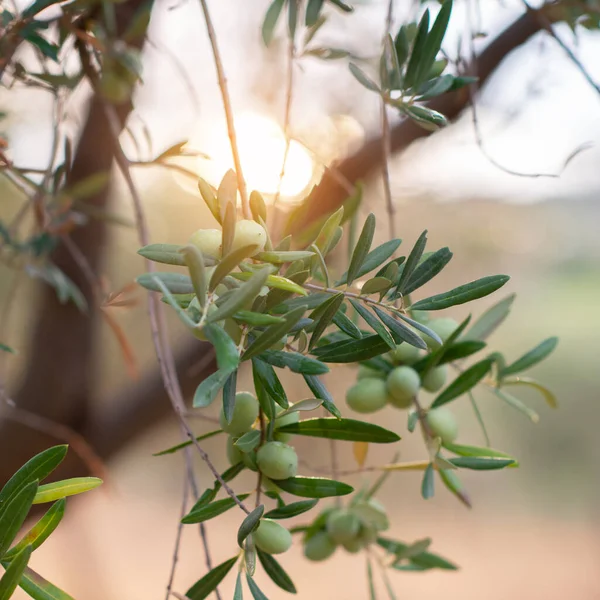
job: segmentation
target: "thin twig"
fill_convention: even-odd
[[[200,0],[201,7],[203,12],[211,46],[225,113],[228,132],[235,168],[237,179],[238,188],[241,196],[243,213],[246,219],[250,219],[251,215],[246,184],[243,174],[242,166],[237,141],[232,107],[223,65],[218,45],[216,33],[214,28],[206,0]]]
[[[364,295],[333,288],[325,287],[310,283],[303,283],[304,288],[325,293],[334,294],[338,294],[342,293],[345,297],[357,299],[368,304],[371,304],[393,312],[400,312],[404,313],[406,309],[401,309],[391,304],[389,304],[372,299]]]

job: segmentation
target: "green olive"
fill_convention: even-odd
[[[285,415],[281,417],[276,417],[274,425],[274,437],[276,441],[287,443],[293,438],[293,434],[289,433],[280,433],[277,431],[279,427],[290,424],[294,423],[298,423],[300,419],[300,415],[298,411],[294,411]]]
[[[293,477],[297,474],[298,458],[294,448],[281,442],[274,441],[265,443],[257,452],[257,463],[260,470],[264,475],[274,480],[281,480]]]
[[[395,364],[402,364],[409,365],[414,364],[420,357],[420,353],[419,349],[406,343],[402,343],[396,347],[396,349],[390,352],[390,356]]]
[[[229,461],[231,465],[235,465],[243,460],[243,454],[234,444],[236,439],[231,436],[228,436],[227,443],[227,456]]]
[[[441,389],[445,384],[447,377],[447,365],[443,365],[433,369],[426,374],[422,381],[422,388],[430,392],[435,392]]]
[[[390,373],[387,380],[387,386],[390,396],[390,403],[397,408],[405,409],[410,407],[414,398],[417,394],[420,387],[420,379],[418,373],[410,367],[406,366],[399,366]]]
[[[259,415],[259,403],[255,396],[249,392],[237,392],[235,399],[235,404],[232,417],[231,422],[227,422],[223,409],[221,409],[219,420],[223,430],[232,435],[237,436],[241,435],[251,429]]]
[[[358,517],[354,514],[345,510],[338,510],[329,515],[326,526],[327,532],[332,540],[338,544],[343,544],[350,541],[356,537],[360,529],[361,523]]]
[[[427,327],[438,334],[438,335],[444,343],[456,329],[459,325],[456,320],[449,318],[439,318],[431,320],[427,323]],[[435,348],[439,347],[439,343],[429,336],[425,334],[421,335],[429,348]]]
[[[261,252],[264,249],[267,239],[266,233],[263,227],[258,223],[252,220],[241,220],[236,223],[234,237],[232,245],[232,251],[248,245],[256,245],[259,247],[255,253]]]
[[[428,413],[426,418],[429,426],[435,436],[440,437],[443,443],[452,443],[457,438],[458,432],[458,424],[454,416],[450,410],[443,406],[437,408],[431,409]]]
[[[304,546],[304,554],[306,558],[312,561],[323,561],[330,557],[336,551],[336,545],[325,531],[319,531],[311,537],[306,542]]]
[[[263,519],[256,530],[253,534],[254,542],[259,549],[269,554],[278,554],[286,552],[291,547],[292,541],[292,536],[286,528],[274,520],[267,519]]]
[[[421,311],[417,310],[411,312],[411,318],[422,324],[427,324],[430,320],[429,312],[427,311]]]
[[[203,254],[215,258],[220,258],[222,251],[222,231],[215,229],[198,229],[189,239],[189,243],[196,246]]]
[[[359,552],[364,547],[363,541],[359,538],[361,537],[357,537],[343,544],[344,549],[348,552],[353,554]]]
[[[357,380],[368,379],[373,379],[371,378],[380,379],[385,379],[387,375],[384,371],[380,371],[372,368],[365,365],[359,365],[357,376]]]
[[[385,406],[388,401],[388,393],[385,380],[372,378],[366,378],[359,381],[346,392],[346,401],[349,407],[355,411],[364,414],[376,412]]]

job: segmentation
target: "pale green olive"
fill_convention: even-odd
[[[274,425],[274,437],[276,441],[287,443],[293,438],[293,434],[289,433],[280,433],[277,431],[279,427],[290,424],[294,423],[298,423],[300,419],[299,411],[295,411],[285,415],[281,417],[276,417]]]
[[[223,430],[232,435],[237,436],[241,435],[251,429],[259,415],[259,403],[255,396],[249,392],[236,392],[235,403],[231,423],[227,421],[222,407],[219,418],[220,424]]]
[[[292,541],[292,536],[286,528],[276,521],[268,519],[263,519],[256,530],[253,534],[254,542],[259,549],[269,554],[278,554],[286,552],[291,547]]]
[[[365,414],[375,412],[383,408],[388,401],[388,393],[385,380],[372,378],[366,378],[359,381],[346,392],[346,401],[349,407],[356,412]]]
[[[459,325],[455,319],[445,317],[447,318],[439,318],[429,321],[426,326],[437,334],[441,339],[444,343],[456,329]],[[428,347],[433,349],[439,347],[440,344],[428,335],[424,334],[421,336],[428,346]]]
[[[243,453],[234,445],[236,439],[231,436],[228,436],[226,450],[228,459],[231,465],[234,465],[242,461],[243,457]]]
[[[338,544],[343,544],[350,541],[356,537],[360,529],[361,523],[359,518],[351,512],[344,510],[340,510],[332,513],[328,517],[326,526],[327,532],[332,540]]]
[[[442,406],[430,410],[427,415],[427,422],[434,435],[441,438],[443,443],[450,443],[454,442],[458,435],[458,424],[452,412],[447,408]]]
[[[198,229],[189,239],[189,243],[196,246],[203,254],[215,258],[220,258],[222,253],[222,232],[217,229]]]
[[[380,371],[372,368],[365,365],[359,365],[357,376],[357,380],[368,379],[374,378],[377,379],[385,379],[387,375],[384,371]]]
[[[401,366],[394,369],[389,375],[387,381],[387,386],[390,396],[390,402],[394,407],[404,409],[410,407],[414,398],[417,394],[420,387],[420,379],[418,373],[410,367],[406,366]]]
[[[260,252],[264,249],[267,239],[266,233],[263,227],[258,223],[252,220],[241,220],[236,223],[234,237],[232,245],[232,251],[245,246],[254,245],[258,246],[256,253]]]
[[[261,472],[266,476],[276,481],[293,477],[297,474],[298,458],[294,448],[281,442],[274,441],[265,443],[257,452],[257,464]]]
[[[409,365],[414,364],[420,357],[420,353],[419,349],[406,343],[402,343],[396,347],[397,348],[389,353],[394,363],[398,364],[402,364]]]
[[[423,377],[422,382],[422,388],[430,392],[435,392],[441,389],[445,384],[447,377],[447,365],[442,365],[435,368],[430,371]]]
[[[336,551],[336,545],[325,531],[319,531],[311,537],[306,542],[304,546],[304,554],[307,559],[317,562],[325,560],[331,556]]]
[[[348,552],[354,554],[359,552],[364,546],[363,542],[359,537],[355,537],[355,538],[343,544],[344,549]]]

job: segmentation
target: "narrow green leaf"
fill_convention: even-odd
[[[542,394],[547,404],[552,408],[558,408],[558,402],[556,396],[547,388],[538,382],[532,379],[523,377],[513,379],[507,379],[502,381],[502,386],[522,386],[531,387]]]
[[[433,339],[441,345],[442,341],[438,334],[425,325],[401,313],[394,312],[394,317],[395,316],[409,324],[414,328]]]
[[[341,419],[341,413],[335,405],[333,398],[326,388],[324,384],[317,376],[309,374],[303,374],[305,381],[310,389],[317,399],[323,400],[323,407],[337,419]]]
[[[257,548],[257,554],[260,562],[267,574],[276,585],[285,591],[293,594],[297,593],[296,587],[290,577],[276,559],[271,555],[264,552]]]
[[[429,31],[429,20],[430,14],[427,8],[420,21],[408,63],[404,80],[405,87],[408,88],[418,85],[419,66],[423,57]]]
[[[310,251],[274,251],[276,250],[268,252],[261,252],[257,254],[255,258],[258,260],[275,264],[280,264],[292,262],[298,260],[302,260],[314,257],[314,252]]]
[[[495,470],[515,465],[514,459],[499,458],[483,457],[479,456],[475,457],[471,456],[460,456],[462,457],[452,458],[448,461],[457,467],[461,468],[465,468],[473,470]]]
[[[311,357],[294,352],[284,351],[276,351],[271,350],[260,353],[259,357],[260,359],[274,366],[281,368],[287,367],[293,372],[305,375],[321,375],[329,372],[329,367],[323,363]]]
[[[260,444],[261,434],[260,430],[251,430],[242,435],[234,444],[241,452],[248,453],[254,450]]]
[[[508,316],[515,298],[517,294],[511,294],[491,307],[478,318],[464,337],[465,340],[485,340]]]
[[[231,375],[232,371],[228,370],[218,370],[202,381],[196,389],[193,400],[193,408],[204,408],[210,405],[215,399],[218,393],[224,386],[228,379]]]
[[[212,187],[203,179],[199,177],[198,183],[198,187],[201,195],[205,203],[209,209],[213,216],[219,224],[222,224],[222,220],[221,216],[218,202],[215,194]]]
[[[269,327],[259,335],[255,339],[247,348],[244,353],[242,358],[243,362],[269,349],[274,344],[280,340],[296,323],[303,315],[306,310],[304,305],[290,311],[284,315],[284,323],[278,325],[274,325]]]
[[[397,290],[403,295],[408,295],[424,285],[440,273],[450,261],[453,255],[449,248],[445,247],[435,252],[425,260],[418,265],[410,276],[406,279],[404,284]]]
[[[162,280],[157,277],[153,278],[154,283],[163,294],[167,302],[174,310],[184,325],[191,330],[196,330],[196,324],[186,311],[181,306],[165,285]]]
[[[315,241],[315,245],[320,249],[322,253],[325,257],[331,248],[337,229],[342,221],[344,214],[344,208],[342,206],[331,215],[327,219],[321,229]]]
[[[228,497],[221,500],[217,500],[199,508],[193,507],[189,513],[181,519],[181,523],[186,524],[194,524],[203,522],[214,518],[236,506],[236,501],[232,498]],[[237,497],[240,501],[244,501],[250,494],[238,494]]]
[[[496,275],[482,278],[478,280],[460,286],[450,291],[421,300],[411,306],[411,310],[438,310],[465,303],[489,295],[504,285],[510,278],[505,275]]]
[[[342,292],[331,297],[331,299],[327,302],[326,307],[319,318],[316,322],[314,328],[310,341],[308,349],[311,351],[333,320],[344,300],[344,296]]]
[[[456,470],[444,469],[440,469],[438,472],[442,481],[447,489],[454,495],[468,508],[472,508],[471,501],[461,481],[454,471]]]
[[[237,347],[235,343],[222,327],[214,324],[207,324],[203,330],[208,340],[215,348],[217,364],[219,369],[233,371],[239,366],[240,359]]]
[[[259,247],[258,245],[246,245],[229,252],[217,265],[211,276],[209,287],[209,291],[213,291],[223,279],[224,277],[228,275],[245,259],[254,255]]]
[[[252,372],[255,391],[260,406],[265,416],[270,422],[274,420],[276,412],[276,409],[274,400],[266,389],[258,369],[258,363],[254,360],[252,363]]]
[[[367,576],[369,591],[369,596],[370,600],[377,600],[377,596],[375,588],[372,567],[371,560],[369,556],[367,558]]]
[[[182,449],[191,445],[192,441],[188,440],[188,441],[181,443],[159,452],[153,454],[152,456],[161,456],[174,453]],[[209,438],[219,434],[224,433],[222,429],[218,429],[199,436],[195,438],[198,442]]]
[[[428,348],[425,341],[417,334],[397,319],[375,306],[374,311],[384,324],[389,328],[397,343],[405,342],[412,346],[422,349]]]
[[[3,560],[9,560],[29,546],[32,551],[40,547],[56,528],[64,516],[64,512],[66,503],[66,499],[61,499],[53,504],[51,508],[46,513],[27,533],[18,544],[13,547],[3,556]]]
[[[269,274],[264,285],[273,288],[301,295],[302,296],[307,296],[308,294],[307,290],[285,277]],[[236,272],[229,275],[234,278],[242,281],[246,281],[251,278],[252,274],[248,272]],[[268,268],[273,268],[270,264]],[[265,270],[267,267],[263,267]]]
[[[402,241],[399,239],[394,239],[380,245],[368,253],[363,262],[356,275],[356,278],[361,277],[378,267],[396,252]],[[335,285],[338,286],[347,283],[348,272],[347,271]]]
[[[242,549],[244,541],[251,533],[257,529],[264,514],[264,505],[261,504],[248,514],[243,521],[238,530],[237,537],[238,544]]]
[[[399,297],[402,289],[412,275],[419,264],[427,243],[427,229],[421,233],[404,264],[404,268],[395,290],[393,296]]]
[[[191,278],[187,275],[179,273],[169,272],[151,272],[142,274],[136,278],[136,282],[143,287],[151,291],[160,292],[164,290],[157,284],[156,279],[159,279],[167,290],[172,294],[189,294],[194,293],[194,287]]]
[[[267,47],[271,44],[274,34],[274,30],[286,0],[274,0],[269,7],[264,20],[262,28],[262,35],[264,43]]]
[[[350,285],[355,280],[360,269],[363,265],[370,250],[374,235],[376,224],[376,220],[374,214],[370,213],[365,221],[364,225],[353,252],[348,269],[347,284]]]
[[[396,342],[390,333],[382,323],[364,306],[358,300],[350,299],[350,302],[356,311],[363,319],[392,350],[395,350],[396,346]]]
[[[78,477],[42,485],[38,487],[33,504],[40,504],[55,501],[70,496],[76,495],[90,491],[102,485],[103,480],[96,477]]]
[[[360,340],[343,340],[340,342],[331,343],[326,346],[314,348],[313,352],[321,362],[340,363],[358,362],[370,359],[383,353],[389,349],[389,345],[378,335],[365,336]]]
[[[391,443],[401,440],[397,434],[372,423],[350,419],[340,419],[323,417],[303,420],[296,423],[291,423],[278,428],[279,432],[330,439],[350,441],[356,441],[378,443]]]
[[[482,341],[472,340],[466,340],[450,345],[443,354],[438,364],[438,365],[452,362],[463,359],[478,352],[486,347],[486,343]]]
[[[239,572],[236,580],[236,584],[234,592],[233,600],[243,600],[243,589],[242,585],[241,572]]]
[[[218,586],[231,570],[239,558],[236,556],[217,566],[193,585],[185,594],[186,598],[190,600],[203,600],[209,596]]]
[[[280,406],[286,410],[289,406],[289,402],[285,390],[278,377],[275,371],[271,365],[263,361],[258,356],[252,359],[253,368],[261,380],[262,384],[269,395]]]
[[[269,269],[262,269],[252,274],[249,274],[248,280],[242,285],[208,317],[208,322],[216,322],[231,316],[244,306],[255,298],[265,284],[269,276]]]
[[[38,488],[37,479],[18,489],[20,490],[12,496],[0,517],[0,557],[3,557],[17,535],[27,516]]]
[[[17,553],[7,567],[5,572],[0,580],[0,600],[9,600],[13,594],[29,561],[33,548],[26,545]]]
[[[237,380],[237,369],[230,374],[223,387],[223,411],[227,423],[231,423],[235,407]]]
[[[191,278],[197,300],[201,308],[204,308],[206,300],[207,283],[206,278],[206,270],[202,254],[196,246],[188,245],[181,250],[190,273]]]
[[[292,39],[295,37],[297,25],[298,15],[298,3],[294,0],[288,0],[288,28],[289,34]]]
[[[317,505],[319,499],[308,500],[295,502],[279,507],[270,511],[265,514],[265,518],[272,519],[285,519],[294,517],[309,511]]]
[[[446,0],[442,5],[424,45],[420,58],[415,83],[419,83],[426,78],[432,67],[440,50],[449,22],[453,4],[452,0]]]
[[[460,456],[466,457],[500,458],[510,460],[513,464],[510,466],[518,466],[518,462],[511,456],[503,452],[487,447],[481,447],[449,443],[443,443],[443,447],[449,451]]]
[[[315,398],[309,398],[295,403],[286,410],[282,411],[277,417],[280,418],[284,416],[295,412],[306,411],[310,411],[314,410],[319,407],[323,404],[323,400]]]
[[[237,321],[256,327],[262,327],[275,324],[284,323],[284,318],[267,314],[244,310],[240,310],[233,315],[233,318]]]
[[[349,63],[349,67],[350,71],[357,81],[364,87],[368,90],[380,93],[381,91],[378,85],[360,69],[357,65],[353,63]]]
[[[308,0],[305,16],[305,23],[306,27],[312,27],[318,22],[323,4],[324,4],[324,0]]]
[[[252,215],[255,221],[260,223],[260,220],[266,222],[267,218],[267,210],[265,202],[262,196],[258,191],[255,190],[250,193],[249,203]]]
[[[181,266],[185,266],[186,264],[184,257],[181,252],[184,247],[180,245],[170,244],[150,244],[139,249],[137,253],[146,258],[154,262],[165,264]]]
[[[273,481],[279,488],[286,492],[300,497],[315,498],[321,498],[348,495],[353,492],[354,488],[345,483],[320,477],[296,477],[288,479]]]
[[[254,599],[255,600],[269,600],[260,589],[253,579],[247,573],[246,577],[248,586]]]
[[[333,319],[333,323],[342,331],[351,337],[358,339],[362,339],[362,334],[360,330],[346,314],[340,309],[336,314]]]
[[[531,409],[518,399],[505,391],[498,388],[494,388],[493,393],[509,405],[522,413],[530,419],[534,423],[539,423],[539,415],[535,411]]]
[[[545,340],[517,360],[511,364],[505,367],[500,371],[499,376],[501,378],[521,372],[534,366],[542,361],[554,351],[558,343],[558,337],[552,337]]]
[[[421,494],[424,499],[431,499],[434,495],[434,474],[435,472],[432,464],[430,463],[425,470],[422,482],[421,490]]]
[[[368,295],[379,292],[385,293],[390,288],[392,284],[391,280],[384,277],[374,277],[365,282],[361,289],[361,295]]]
[[[472,389],[476,385],[489,373],[493,364],[493,359],[487,358],[473,365],[463,372],[448,386],[436,398],[430,407],[435,408],[441,406],[451,401]]]

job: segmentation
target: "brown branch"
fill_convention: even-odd
[[[495,71],[506,56],[512,51],[523,44],[542,29],[542,25],[536,16],[536,11],[531,11],[522,15],[489,44],[476,59],[475,69],[479,76],[479,84],[483,85]],[[321,216],[334,212],[347,197],[347,191],[330,172],[326,171],[319,185],[315,187],[307,203],[306,209],[294,215],[294,219],[288,225],[288,233],[297,233]],[[382,167],[383,161],[383,145],[380,135],[364,143],[360,149],[337,165],[336,170],[341,176],[352,183],[363,179]],[[416,140],[430,135],[430,132],[420,127],[408,118],[392,128],[390,149],[392,153],[402,152]],[[469,104],[469,92],[464,89],[445,94],[429,102],[427,106],[445,115],[450,120],[455,119]]]

